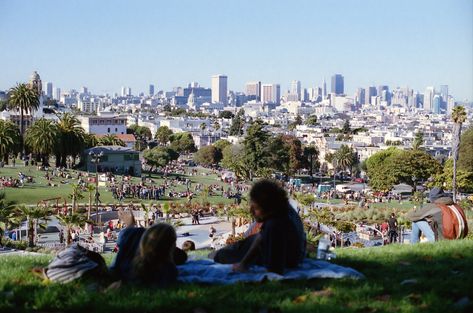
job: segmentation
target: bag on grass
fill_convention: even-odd
[[[44,273],[47,278],[54,282],[63,283],[67,283],[86,276],[103,277],[107,272],[106,264],[102,256],[95,252],[88,250],[76,243],[75,243],[58,253],[56,257],[51,261],[47,268],[45,268]]]

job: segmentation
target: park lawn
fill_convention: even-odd
[[[34,266],[45,266],[51,258],[50,256],[6,256],[0,258],[0,311],[79,312],[190,312],[197,307],[209,312],[258,312],[262,309],[279,309],[283,312],[460,312],[471,312],[473,297],[472,283],[473,279],[473,240],[462,240],[430,244],[408,245],[398,245],[361,249],[338,249],[336,263],[355,268],[366,275],[366,280],[330,279],[319,279],[311,281],[277,282],[266,282],[258,284],[240,284],[225,286],[180,285],[164,290],[159,290],[140,287],[125,287],[117,291],[96,291],[93,286],[84,282],[75,282],[64,285],[52,284],[40,281],[27,271]],[[469,305],[462,307],[452,305],[464,297],[469,297]],[[410,279],[412,283],[401,283]],[[112,258],[107,255],[107,262]]]
[[[69,180],[67,184],[60,183],[63,178],[54,177],[51,181],[58,186],[53,187],[47,186],[47,182],[44,171],[39,171],[35,166],[18,166],[16,167],[6,167],[0,169],[0,176],[4,176],[17,178],[20,171],[29,176],[34,177],[34,183],[26,183],[24,187],[20,188],[9,188],[7,187],[3,189],[7,201],[13,201],[20,204],[35,205],[40,201],[57,197],[61,197],[60,203],[64,203],[65,199],[69,203],[71,202],[69,195],[72,190],[71,184],[77,183],[77,173],[80,171],[71,170],[73,178]],[[193,184],[197,183],[201,183],[207,186],[211,184],[216,184],[220,185],[225,184],[220,181],[216,175],[211,174],[209,170],[199,168],[200,175],[194,176],[183,176],[189,178]],[[100,197],[103,204],[119,203],[112,196],[111,192],[107,191],[105,187],[99,187]],[[213,204],[224,203],[233,203],[233,199],[227,199],[219,195],[213,195],[208,197],[207,201]],[[143,177],[151,178],[156,184],[160,184],[164,181],[159,175],[153,174],[143,174]],[[166,201],[172,201],[178,203],[186,202],[187,198],[170,199],[166,197],[159,201],[152,201],[158,203]],[[137,199],[125,198],[123,202],[127,203],[131,202],[136,203],[140,202],[147,203],[151,201]],[[83,204],[88,204],[89,198],[89,194],[85,192],[83,194],[84,198],[78,201]],[[187,190],[185,186],[179,185],[174,188],[178,192]],[[199,195],[192,200],[197,203],[202,201],[202,195]],[[132,181],[137,184],[141,179],[135,176]],[[203,176],[203,172],[210,174]]]

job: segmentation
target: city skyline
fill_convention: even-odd
[[[136,94],[148,91],[149,84],[155,85],[156,90],[170,90],[176,86],[185,87],[189,81],[198,81],[200,85],[210,87],[212,74],[223,73],[228,76],[228,90],[244,91],[246,82],[257,81],[281,85],[281,94],[290,89],[292,80],[300,80],[303,88],[322,87],[324,78],[328,83],[335,72],[344,75],[345,94],[353,95],[358,87],[387,85],[391,88],[408,86],[422,93],[427,86],[449,85],[449,92],[459,101],[473,100],[473,56],[472,41],[473,35],[472,2],[459,0],[454,2],[410,1],[362,2],[346,1],[328,4],[302,1],[296,5],[276,3],[266,1],[229,3],[217,8],[214,1],[171,3],[159,3],[144,1],[130,3],[105,1],[98,3],[87,1],[79,2],[43,1],[1,2],[0,10],[7,12],[0,22],[0,42],[9,49],[0,49],[0,90],[6,90],[19,82],[25,82],[32,71],[37,70],[45,80],[64,90],[86,86],[97,94],[120,92],[121,86],[129,86]],[[269,13],[263,21],[259,13],[265,5],[270,6]],[[139,12],[140,22],[129,16],[128,12]],[[177,16],[179,23],[172,23]]]

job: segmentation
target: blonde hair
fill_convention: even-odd
[[[144,233],[140,241],[138,250],[134,260],[134,270],[136,277],[145,281],[146,281],[149,276],[150,271],[157,271],[166,263],[174,263],[173,255],[176,245],[176,241],[177,237],[174,229],[171,225],[164,223],[158,223],[147,229]]]

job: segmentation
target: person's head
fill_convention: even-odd
[[[391,213],[391,218],[395,218],[395,213]]]
[[[249,193],[250,201],[250,209],[252,214],[257,221],[263,221],[272,216],[281,215],[288,212],[289,207],[289,203],[286,191],[276,182],[272,180],[264,179],[255,183],[252,187]]]
[[[194,251],[196,248],[195,249],[195,244],[194,242],[190,240],[187,240],[183,242],[182,246],[182,250],[186,252],[190,251]]]
[[[432,203],[434,203],[441,198],[450,198],[450,196],[444,192],[442,188],[438,187],[434,187],[430,190],[429,195],[429,201]]]
[[[173,255],[176,244],[176,233],[174,229],[171,225],[163,223],[158,223],[147,229],[142,236],[139,244],[139,248],[135,257],[135,269],[138,275],[144,277],[148,271],[159,268],[163,264],[169,262],[173,262]]]

